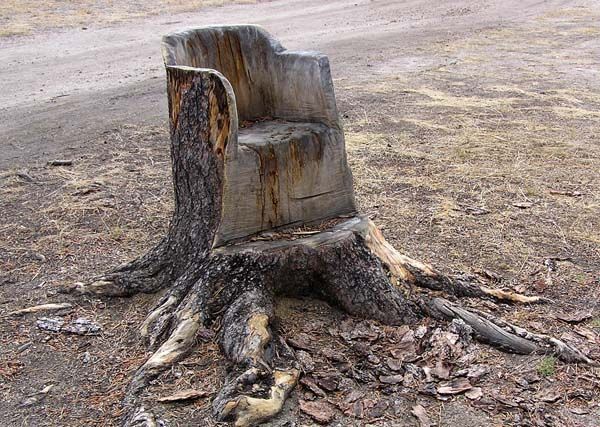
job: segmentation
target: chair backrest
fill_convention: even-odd
[[[286,50],[261,27],[253,25],[239,25],[235,26],[201,27],[167,35],[163,39],[162,47],[164,64],[213,69],[222,73],[232,86],[235,94],[238,116],[240,121],[271,117],[297,121],[319,121],[334,127],[339,127],[338,118],[328,60],[326,56],[312,52],[295,52]]]

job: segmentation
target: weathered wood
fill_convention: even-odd
[[[304,224],[356,212],[351,173],[346,161],[344,138],[336,107],[332,81],[327,57],[317,53],[287,51],[261,27],[248,25],[228,27],[205,27],[165,36],[162,47],[166,67],[188,67],[217,70],[228,92],[227,103],[213,117],[229,131],[223,132],[224,166],[224,180],[222,190],[222,217],[213,245],[217,246],[265,230],[296,224]],[[238,121],[246,125],[238,128]]]

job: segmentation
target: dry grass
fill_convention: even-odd
[[[172,14],[197,10],[201,8],[213,6],[221,6],[232,3],[253,3],[255,0],[146,0],[142,1],[88,0],[67,1],[57,0],[3,0],[0,4],[0,21],[3,25],[0,29],[0,37],[26,35],[51,29],[105,25],[111,25],[125,22],[157,14]]]

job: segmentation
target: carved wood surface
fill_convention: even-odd
[[[346,160],[344,136],[338,116],[327,57],[316,53],[287,51],[260,27],[248,25],[228,27],[204,27],[166,36],[163,40],[163,56],[167,67],[199,73],[209,71],[222,80],[223,91],[209,94],[210,99],[219,98],[211,104],[210,123],[212,140],[217,155],[223,156],[224,176],[221,188],[221,219],[212,246],[217,246],[262,231],[285,226],[305,224],[356,212],[351,173]],[[169,96],[176,101],[187,88],[170,85],[169,90],[178,89]],[[172,104],[171,124],[176,126],[177,105]]]

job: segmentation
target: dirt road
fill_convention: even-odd
[[[284,0],[250,5],[234,5],[171,16],[163,15],[117,27],[90,27],[13,39],[0,39],[0,169],[46,161],[50,158],[75,155],[101,134],[122,124],[156,124],[165,122],[166,101],[164,89],[164,74],[160,52],[160,36],[166,33],[186,27],[219,23],[256,23],[264,26],[291,49],[318,50],[330,55],[335,78],[367,79],[371,72],[403,73],[443,62],[443,58],[421,58],[415,63],[415,53],[421,46],[466,38],[479,31],[533,18],[553,9],[578,3],[570,1],[544,2],[533,0],[482,1],[462,0],[439,2],[429,0],[393,1],[385,0],[327,1]]]

